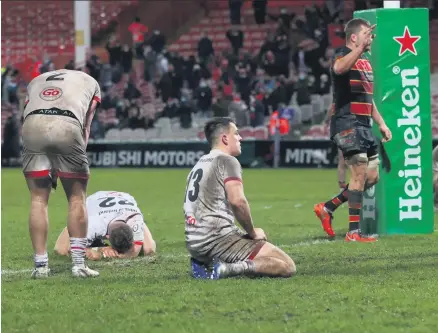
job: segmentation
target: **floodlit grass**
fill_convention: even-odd
[[[189,277],[189,259],[185,249],[182,204],[188,170],[93,170],[88,193],[100,190],[126,191],[134,195],[147,220],[148,225],[157,243],[158,254],[152,258],[139,258],[130,262],[117,260],[88,263],[102,274],[96,279],[79,280],[71,277],[70,259],[55,256],[53,246],[66,221],[67,204],[61,186],[50,200],[49,261],[54,275],[46,280],[31,281],[32,252],[27,223],[29,197],[21,170],[2,170],[2,333],[18,333],[175,332],[272,333],[287,332],[383,332],[436,333],[438,325],[437,269],[438,265],[438,234],[429,235],[381,237],[376,244],[345,243],[343,239],[347,226],[347,208],[339,208],[334,223],[338,236],[335,241],[327,241],[318,221],[313,214],[313,204],[326,199],[337,191],[335,170],[244,170],[245,189],[256,225],[263,228],[272,242],[285,250],[296,262],[298,271],[295,277],[283,280],[242,278],[214,281],[197,281]],[[436,230],[438,221],[435,215]]]

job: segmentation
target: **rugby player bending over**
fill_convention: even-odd
[[[99,260],[103,258],[133,258],[138,256],[143,248],[144,255],[151,255],[155,253],[156,249],[156,245],[148,228],[145,223],[141,212],[134,197],[127,193],[110,191],[99,191],[89,196],[86,201],[89,222],[87,236],[87,242],[86,255],[89,260]],[[60,255],[69,255],[71,248],[68,240],[69,238],[67,227],[59,235],[54,251]],[[104,247],[98,247],[103,245],[107,238],[112,246]]]

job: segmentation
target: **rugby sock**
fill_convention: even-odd
[[[325,203],[324,206],[327,211],[331,213],[335,211],[337,208],[348,200],[348,194],[347,196],[348,190],[348,184],[347,184],[345,189],[341,191],[338,195],[333,198]]]
[[[41,255],[35,254],[34,257],[35,268],[42,267],[48,266],[48,256],[47,251],[45,254]]]
[[[247,261],[242,261],[234,263],[228,263],[221,265],[223,266],[223,270],[221,272],[221,276],[224,277],[230,277],[248,274],[255,273],[255,265],[253,261],[251,260],[245,260]]]
[[[349,231],[358,231],[359,229],[359,225],[361,208],[363,195],[363,191],[352,190],[348,190],[349,213]]]
[[[84,266],[85,264],[85,255],[86,243],[87,239],[85,238],[70,238],[70,242],[71,254],[73,265],[80,266]]]

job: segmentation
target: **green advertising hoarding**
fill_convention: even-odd
[[[408,9],[378,9],[355,12],[353,17],[366,19],[372,24],[377,24],[374,32],[376,36],[372,45],[371,52],[368,56],[373,66],[374,78],[374,97],[376,105],[393,134],[392,141],[384,145],[391,161],[392,169],[388,174],[380,168],[380,182],[373,188],[368,190],[364,195],[361,223],[362,232],[370,234],[415,234],[432,233],[434,228],[432,176],[432,143],[430,81],[430,57],[428,8],[410,8]],[[378,128],[374,126],[375,134],[381,137]]]

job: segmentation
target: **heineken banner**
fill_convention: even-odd
[[[420,8],[408,9],[379,9],[355,12],[354,16],[366,19],[372,24],[377,24],[375,31],[376,37],[373,42],[370,57],[374,74],[374,96],[376,105],[393,134],[393,140],[384,145],[392,163],[392,170],[389,174],[381,170],[381,178],[375,189],[371,189],[366,193],[363,205],[362,228],[384,234],[413,234],[434,232],[433,212],[431,154],[432,145],[431,120],[429,26],[428,9]],[[375,128],[376,135],[380,132]]]

